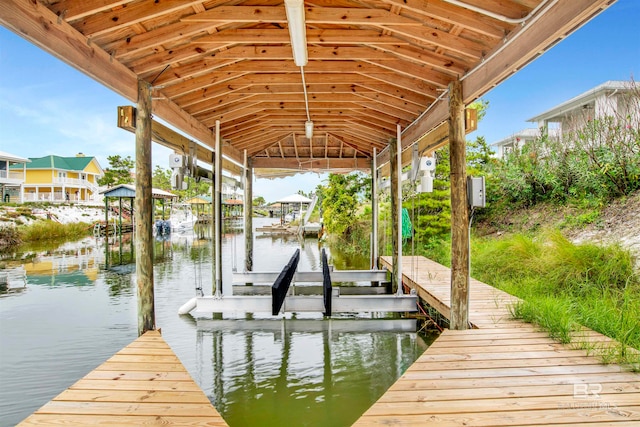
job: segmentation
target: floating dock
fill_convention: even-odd
[[[579,332],[575,342],[590,342],[591,352],[579,349],[577,344],[562,345],[531,325],[511,318],[508,307],[516,298],[476,280],[470,280],[470,320],[475,328],[463,331],[446,330],[398,380],[354,425],[361,426],[582,426],[590,427],[607,426],[629,427],[640,425],[640,374],[629,371],[629,367],[612,364],[605,366],[593,352],[615,343],[611,339],[588,329]],[[417,290],[418,294],[445,317],[449,317],[450,269],[422,257],[403,257],[404,283]],[[391,268],[391,259],[385,256],[382,263]]]
[[[191,377],[175,354],[157,331],[149,331],[134,341],[19,424],[19,427],[51,425],[87,426],[95,425],[196,426],[228,426],[204,393]]]

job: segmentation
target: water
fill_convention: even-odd
[[[161,328],[163,336],[230,426],[347,426],[357,419],[404,371],[426,348],[428,340],[412,331],[384,331],[395,320],[373,319],[369,316],[346,316],[323,321],[321,315],[289,316],[285,319],[265,315],[219,320],[176,315],[178,308],[196,294],[196,285],[201,285],[205,294],[211,294],[211,242],[192,236],[176,236],[170,241],[155,243],[156,325]],[[122,242],[112,242],[109,268],[105,269],[104,247],[91,238],[52,249],[16,253],[3,260],[11,274],[11,290],[0,297],[0,426],[15,425],[137,337],[135,279],[128,251],[131,247],[126,235]],[[254,270],[278,270],[302,243],[295,237],[265,237],[257,233],[255,241]],[[224,294],[230,294],[232,267],[243,269],[244,238],[241,232],[228,231],[223,239],[223,272]],[[319,249],[316,239],[306,239],[301,249],[300,270],[320,270]],[[355,262],[354,268],[367,268],[366,259]],[[256,219],[256,226],[272,221]],[[120,246],[124,253],[120,262]]]

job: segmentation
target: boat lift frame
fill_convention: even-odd
[[[332,280],[347,281],[369,281],[380,282],[386,279],[387,270],[331,271],[327,263],[326,253],[322,258],[324,271],[312,272],[296,272],[299,250],[297,250],[281,272],[247,272],[234,274],[234,283],[242,280],[246,283],[267,282],[273,281],[271,296],[267,295],[234,295],[228,296],[220,295],[195,297],[180,308],[179,314],[196,313],[270,313],[274,316],[284,312],[317,312],[330,316],[334,313],[399,312],[417,312],[417,297],[414,293],[407,295],[340,295],[340,288],[331,287]],[[290,295],[289,286],[293,281],[302,282],[323,282],[323,295],[311,296]]]

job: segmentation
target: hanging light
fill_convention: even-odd
[[[304,0],[285,0],[285,7],[293,54],[295,64],[301,67],[307,65],[308,59],[306,35],[306,30],[304,6]]]
[[[305,134],[306,138],[311,139],[313,136],[313,122],[311,121],[306,121],[305,124]]]

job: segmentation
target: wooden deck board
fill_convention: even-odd
[[[598,358],[572,344],[564,345],[553,340],[533,326],[511,318],[509,307],[517,298],[472,279],[470,287],[470,321],[475,328],[464,331],[445,330],[400,378],[354,425],[359,426],[395,425],[400,426],[551,426],[624,427],[640,425],[640,374],[631,372],[624,366],[602,364]],[[403,257],[403,280],[444,316],[449,317],[450,270],[424,257]],[[591,346],[610,345],[614,340],[586,328],[574,335],[577,341],[588,341]],[[383,257],[383,264],[391,268],[391,260]]]
[[[152,331],[140,337],[38,410],[17,426],[104,425],[108,426],[125,425],[190,426],[227,426],[225,422],[158,332]]]

